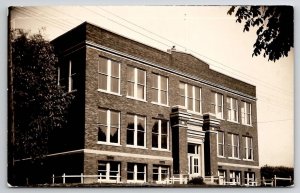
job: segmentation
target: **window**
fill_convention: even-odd
[[[146,182],[146,166],[145,164],[141,164],[129,163],[127,165],[127,181],[130,182],[141,183]]]
[[[72,62],[73,61],[69,60],[69,64],[68,79],[68,92],[70,92],[74,90],[74,84],[73,80],[74,82],[74,77],[76,73],[73,73],[72,70]]]
[[[242,174],[238,171],[230,171],[230,182],[232,182],[232,185],[237,185],[241,184],[241,180],[239,179],[241,179],[241,175],[239,174]]]
[[[211,103],[211,113],[215,114],[217,118],[223,119],[223,96],[222,94],[213,92],[212,94]]]
[[[127,145],[137,147],[137,146],[141,147],[145,147],[146,145],[146,118],[142,116],[134,115],[129,115],[128,113],[127,118],[128,123],[127,128]]]
[[[57,74],[58,72],[57,77],[57,85],[60,86],[60,77],[61,71],[59,66],[57,69]]]
[[[255,173],[253,172],[245,172],[244,179],[245,181],[245,185],[248,186],[256,186]]]
[[[253,160],[253,139],[250,137],[243,137],[244,147],[245,152],[244,157],[244,159],[249,160]]]
[[[225,185],[226,179],[226,170],[218,170],[218,175],[220,180],[219,183],[221,185]]]
[[[201,88],[184,83],[181,82],[179,85],[180,93],[180,105],[186,107],[188,110],[200,113],[202,113],[201,106]]]
[[[98,142],[103,143],[110,143],[119,144],[120,140],[120,113],[116,111],[103,109],[99,109],[98,112]]]
[[[233,134],[228,134],[228,140],[229,144],[228,144],[230,148],[231,152],[230,150],[231,154],[231,158],[239,158],[239,135]]]
[[[120,92],[120,63],[116,62],[112,60],[100,57],[98,61],[98,88],[100,91],[104,91],[112,93],[115,93],[119,94]]]
[[[137,99],[146,100],[146,72],[143,70],[136,68],[128,66],[127,69],[127,96],[132,97]]]
[[[100,161],[98,163],[98,181],[111,182],[120,182],[120,163],[116,162],[112,162]]]
[[[165,120],[155,120],[155,122],[152,128],[152,146],[153,148],[164,149],[169,149],[169,122]]]
[[[161,166],[155,165],[153,167],[153,181],[157,182],[155,183],[160,183],[169,178],[169,167],[165,166]]]
[[[168,78],[160,75],[154,74],[152,74],[153,79],[152,80],[152,98],[153,102],[155,102],[159,104],[162,104],[167,105],[168,103]]]
[[[218,150],[218,156],[224,157],[224,132],[220,131],[218,131],[218,136],[217,134],[218,140],[218,147],[217,152]]]
[[[242,124],[250,125],[252,124],[251,117],[251,113],[252,109],[251,108],[251,104],[247,102],[242,102],[241,113]]]
[[[238,103],[237,99],[231,98],[232,97],[227,97],[227,117],[228,115],[227,119],[231,121],[238,122]]]

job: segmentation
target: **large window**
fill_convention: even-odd
[[[238,103],[237,99],[231,98],[232,97],[227,97],[227,114],[228,118],[227,119],[231,121],[238,122]]]
[[[119,144],[120,140],[120,112],[114,111],[113,110],[99,109],[98,112],[98,142],[103,143],[110,143]]]
[[[250,137],[243,137],[244,153],[244,159],[249,160],[253,160],[253,139]]]
[[[152,101],[156,103],[161,104],[167,105],[168,103],[168,78],[160,75],[154,74],[152,74]]]
[[[179,86],[180,92],[180,105],[186,107],[188,110],[200,113],[202,113],[201,106],[201,88],[184,83],[180,82]]]
[[[218,174],[219,178],[220,182],[219,180],[219,185],[225,185],[226,179],[226,170],[218,170]]]
[[[73,68],[72,63],[72,62],[73,61],[69,60],[69,64],[68,77],[68,92],[70,92],[74,90],[74,77],[76,73],[72,72],[75,71],[71,68]]]
[[[146,182],[146,165],[144,164],[132,163],[128,163],[127,166],[127,182],[141,183]]]
[[[230,148],[230,153],[231,153],[230,157],[233,158],[239,158],[239,135],[233,134],[228,134],[228,140],[229,144],[228,144]]]
[[[247,102],[242,102],[241,110],[241,114],[242,124],[251,125],[252,123],[251,117],[251,113],[252,109],[251,108],[251,104]]]
[[[146,100],[146,72],[143,70],[136,68],[128,66],[127,69],[127,96],[138,99],[142,100]]]
[[[232,182],[232,185],[240,185],[241,183],[241,172],[239,171],[230,171],[230,182]]]
[[[223,119],[223,95],[219,93],[212,92],[211,105],[211,113],[215,114],[217,118]]]
[[[224,132],[220,131],[218,131],[217,138],[218,136],[218,140],[217,144],[218,142],[218,147],[217,152],[218,150],[218,156],[223,157],[224,157]]]
[[[258,185],[256,183],[255,177],[255,173],[253,172],[245,172],[244,178],[245,182],[245,186],[254,186]]]
[[[111,182],[120,182],[120,164],[119,162],[115,162],[99,161],[98,164],[98,181]]]
[[[119,94],[120,92],[120,63],[116,62],[112,60],[100,57],[98,63],[98,88],[100,91],[104,91],[112,93],[116,93]]]
[[[164,149],[169,149],[169,122],[165,120],[153,120],[155,121],[153,126],[152,129],[152,146],[153,148]]]
[[[165,180],[169,178],[169,167],[165,166],[154,165],[153,168],[153,181],[155,181],[157,183],[161,183]]]
[[[131,146],[140,147],[145,147],[146,145],[146,118],[142,116],[128,114],[127,117],[127,123],[128,121],[127,128],[127,145]]]

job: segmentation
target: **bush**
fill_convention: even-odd
[[[195,177],[188,181],[188,184],[201,185],[205,184],[203,178],[204,177],[198,176],[200,177]]]
[[[274,178],[274,174],[275,175],[278,177],[285,178],[289,178],[291,175],[292,181],[292,182],[284,180],[278,180],[276,183],[277,186],[289,186],[294,184],[294,168],[288,167],[279,166],[275,167],[269,166],[265,166],[261,167],[261,177],[263,177],[266,179],[270,179]]]

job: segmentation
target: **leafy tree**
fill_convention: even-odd
[[[270,179],[274,178],[274,175],[281,178],[287,178],[291,177],[292,178],[292,182],[284,180],[285,181],[281,180],[280,179],[277,183],[276,181],[277,186],[289,186],[293,184],[294,178],[294,168],[281,166],[274,167],[272,166],[266,166],[268,165],[261,167],[261,177],[263,177],[266,179]]]
[[[257,56],[261,54],[265,57],[268,57],[268,60],[274,61],[278,60],[282,57],[288,56],[288,53],[294,45],[294,38],[293,7],[289,6],[232,6],[229,10],[227,14],[231,15],[235,12],[236,22],[240,23],[244,22],[244,27],[243,32],[248,31],[252,27],[257,29],[256,33],[257,37],[256,41],[253,46],[254,48],[252,56]]]
[[[65,123],[65,117],[68,106],[71,103],[72,95],[66,93],[62,87],[57,84],[57,72],[58,60],[54,53],[54,49],[49,42],[44,39],[41,33],[31,35],[21,30],[16,30],[11,32],[10,37],[10,44],[12,76],[12,104],[11,108],[14,118],[14,128],[10,128],[14,130],[14,159],[30,158],[34,159],[41,158],[48,153],[48,147],[49,137],[54,129],[58,129],[63,127]]]

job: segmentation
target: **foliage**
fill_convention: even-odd
[[[188,181],[188,184],[199,185],[204,185],[205,184],[204,181],[203,177],[199,176],[200,177],[195,177]]]
[[[288,56],[288,53],[294,45],[294,38],[293,7],[289,6],[232,6],[229,10],[227,14],[231,15],[235,12],[236,21],[236,22],[240,23],[244,22],[244,27],[243,32],[248,31],[252,27],[256,28],[257,39],[253,46],[254,48],[252,56],[257,56],[261,54],[265,57],[268,57],[268,60],[275,61],[282,57]]]
[[[292,181],[292,183],[291,183],[288,181],[284,181],[278,180],[276,184],[278,185],[276,186],[288,186],[293,184],[294,178],[294,168],[288,167],[279,166],[275,167],[269,166],[266,165],[266,166],[261,167],[261,177],[263,177],[266,179],[270,179],[274,178],[274,174],[275,175],[278,177],[285,178],[289,178],[291,175]]]
[[[13,76],[12,80],[13,86],[13,109],[15,124],[15,159],[28,158],[26,157],[36,158],[40,158],[48,152],[48,146],[49,136],[54,129],[62,128],[65,122],[65,115],[67,108],[71,101],[72,95],[65,93],[63,88],[57,85],[57,72],[58,60],[54,53],[54,50],[49,41],[45,41],[41,33],[30,35],[22,30],[16,30],[11,32],[11,55]]]

